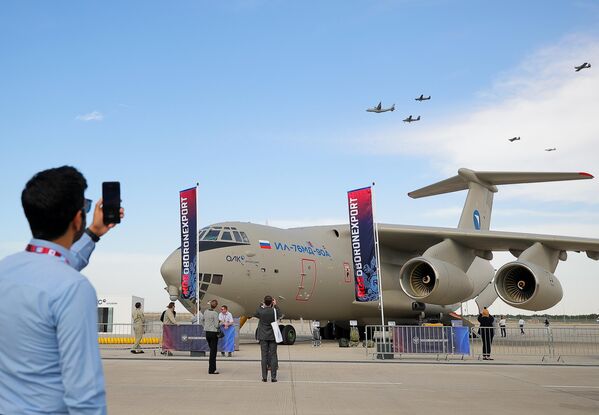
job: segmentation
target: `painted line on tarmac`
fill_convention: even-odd
[[[382,386],[386,385],[393,386],[401,385],[404,383],[390,382],[374,382],[352,381],[317,381],[279,380],[278,383],[292,383],[296,384],[300,383],[305,384],[339,384],[362,385],[377,385]],[[250,383],[259,383],[261,382],[254,379],[251,380],[247,379],[199,379],[183,379],[186,381],[199,381],[204,382],[209,381],[213,382]]]
[[[587,389],[599,389],[599,386],[594,386],[576,385],[542,385],[543,387],[548,388],[568,388]]]

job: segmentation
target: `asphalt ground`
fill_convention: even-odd
[[[313,348],[310,342],[304,341],[292,346],[279,346],[279,370],[277,383],[262,383],[260,373],[259,346],[251,342],[242,344],[241,349],[230,358],[218,356],[217,365],[220,375],[209,375],[207,358],[191,358],[188,353],[179,352],[170,358],[155,353],[149,347],[143,355],[134,355],[124,348],[102,349],[109,414],[177,414],[200,413],[253,414],[300,414],[419,413],[426,412],[448,414],[599,414],[599,362],[596,357],[581,358],[569,364],[555,361],[543,362],[538,358],[512,356],[508,359],[499,356],[493,361],[425,358],[380,360],[367,356],[364,348],[339,348],[335,342],[324,342],[321,347]]]

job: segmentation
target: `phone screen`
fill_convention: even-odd
[[[120,205],[121,201],[120,194],[120,182],[102,182],[103,214],[104,224],[120,223]]]

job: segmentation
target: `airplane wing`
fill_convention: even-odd
[[[379,243],[390,248],[408,252],[421,253],[430,247],[448,238],[468,248],[484,251],[520,251],[528,248],[537,242],[555,250],[574,251],[578,252],[586,251],[588,257],[599,261],[599,239],[549,235],[494,231],[479,231],[464,229],[397,225],[389,224],[378,224]]]

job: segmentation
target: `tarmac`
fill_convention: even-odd
[[[124,346],[101,349],[106,381],[109,414],[180,414],[195,413],[252,414],[379,414],[427,412],[449,414],[599,414],[599,357],[579,357],[566,362],[542,361],[540,357],[508,357],[496,356],[494,361],[482,361],[471,358],[463,360],[456,357],[397,358],[389,360],[377,360],[367,355],[364,348],[339,348],[337,342],[323,342],[321,347],[313,347],[310,341],[301,341],[292,346],[278,345],[279,364],[278,383],[261,382],[259,345],[244,341],[232,357],[217,356],[218,375],[209,375],[207,358],[190,357],[189,353],[178,352],[167,358],[147,347],[145,354],[133,355]]]

